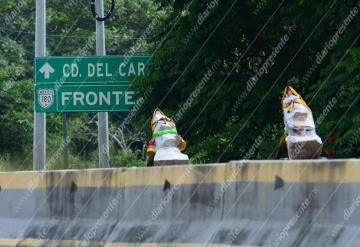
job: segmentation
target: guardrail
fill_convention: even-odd
[[[360,160],[351,159],[347,160],[261,161],[234,161],[227,164],[216,164],[139,168],[77,170],[34,172],[8,172],[0,173],[0,246],[177,246],[235,246],[348,246],[356,246],[360,241],[360,215],[357,209],[360,205]]]

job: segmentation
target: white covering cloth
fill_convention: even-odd
[[[176,134],[170,133],[168,134],[164,134],[155,138],[156,150],[154,161],[160,161],[181,160],[188,161],[189,157],[185,154],[182,154],[178,147],[177,139],[178,135]],[[153,115],[152,123],[154,126],[153,132],[159,131],[175,129],[176,127],[175,123],[164,115],[160,110],[156,110]]]
[[[163,147],[159,149],[156,152],[154,159],[154,161],[158,161],[177,160],[182,160],[186,161],[189,160],[188,156],[185,154],[181,153],[179,149],[176,147]]]
[[[286,140],[289,157],[291,159],[300,159],[315,158],[319,156],[321,152],[322,144],[321,138],[316,134],[315,126],[311,109],[307,106],[305,102],[297,92],[293,88],[288,86],[285,89],[283,97],[283,109],[285,129],[287,136]]]

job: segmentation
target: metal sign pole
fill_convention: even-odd
[[[44,169],[45,165],[46,157],[46,113],[38,113],[34,111],[33,139],[33,170],[40,170]],[[46,55],[46,0],[36,0],[36,13],[35,36],[35,56],[37,57]]]
[[[63,143],[64,151],[63,149],[64,155],[64,169],[68,169],[69,165],[68,152],[68,139],[67,130],[68,126],[67,113],[62,113],[63,123]]]
[[[109,167],[109,143],[108,120],[108,112],[98,112],[98,138],[99,160],[99,168],[105,168]],[[99,56],[106,56],[105,43],[105,32],[104,21],[96,21],[96,54]],[[103,0],[96,0],[95,9],[99,16],[104,16],[104,7]]]

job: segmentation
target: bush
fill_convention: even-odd
[[[139,150],[133,151],[129,149],[125,149],[123,150],[117,151],[116,153],[111,156],[111,167],[143,167],[146,165],[144,161],[140,159],[141,154]]]

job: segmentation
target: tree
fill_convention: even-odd
[[[0,15],[3,21],[0,27],[0,47],[2,51],[0,55],[0,84],[2,88],[0,96],[1,116],[1,146],[0,155],[11,152],[13,157],[28,157],[26,161],[27,168],[31,168],[33,105],[33,73],[32,68],[34,56],[35,0],[26,0],[14,1],[6,0],[0,2]],[[95,55],[95,22],[90,11],[90,2],[85,0],[65,1],[56,0],[47,2],[47,54],[51,56],[80,55]],[[165,11],[159,11],[157,4],[150,0],[135,1],[125,0],[116,0],[115,12],[110,20],[106,21],[106,38],[107,54],[122,54],[132,51],[129,55],[146,53],[148,46],[147,37],[141,37],[151,22],[158,16],[166,15]],[[86,121],[93,118],[94,113],[84,114],[70,114],[69,132],[71,135],[70,150],[75,157],[82,157],[93,158],[93,153],[97,153],[97,137],[92,135],[96,130],[96,124]],[[61,144],[61,114],[47,114],[47,133],[48,157],[56,154]],[[120,126],[122,120],[127,114],[110,113],[111,125]],[[109,9],[111,1],[105,1],[105,10]]]
[[[210,2],[196,1],[161,1],[163,6],[171,5],[175,10],[158,27],[159,32],[153,37],[161,48],[153,47],[154,57],[152,61],[149,74],[145,79],[137,81],[137,88],[144,93],[149,87],[154,88],[144,111],[148,117],[155,106],[159,106],[175,118],[182,112],[181,116],[178,120],[178,128],[188,141],[188,151],[191,156],[203,157],[205,161],[225,161],[244,158],[271,158],[275,147],[283,131],[283,123],[280,102],[282,89],[288,84],[294,85],[309,101],[315,89],[320,87],[322,72],[330,62],[328,58],[310,74],[305,82],[304,75],[315,60],[316,55],[337,29],[340,23],[333,20],[341,20],[347,17],[349,10],[356,2],[351,0],[346,6],[340,3],[324,1],[313,2],[299,1],[286,2],[268,1],[259,8],[255,1],[221,2],[210,9]],[[211,77],[199,91],[198,87],[212,64],[219,59],[221,65],[214,70]],[[324,106],[324,102],[310,104],[316,117]],[[355,30],[344,34],[345,41],[356,32]],[[319,126],[319,131],[325,138],[326,128]],[[332,116],[336,119],[342,111],[335,111]],[[349,95],[356,95],[357,91],[353,88]],[[357,84],[353,79],[350,85]],[[322,92],[328,92],[325,87]]]

